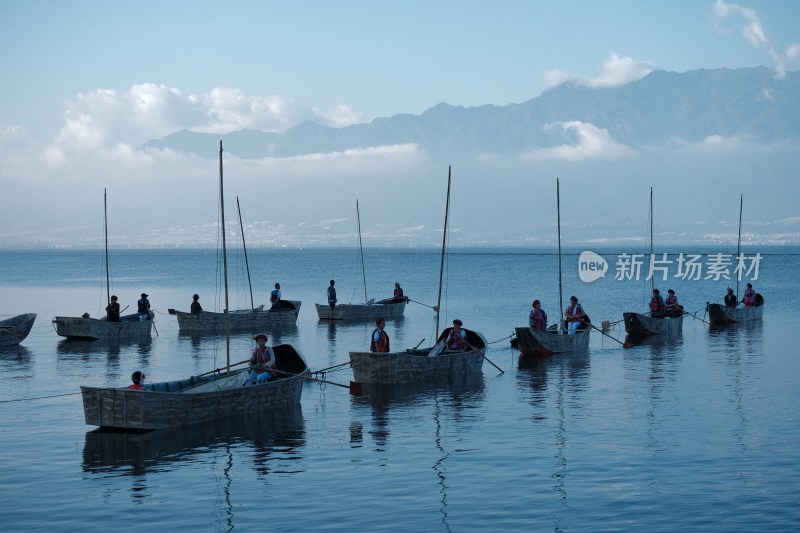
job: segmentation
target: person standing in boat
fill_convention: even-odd
[[[446,342],[446,349],[452,351],[469,351],[469,346],[466,340],[466,331],[462,329],[463,322],[459,319],[453,319],[453,327]]]
[[[664,302],[665,306],[665,315],[669,316],[676,317],[681,315],[681,307],[679,306],[677,297],[673,289],[668,289],[668,295]]]
[[[276,282],[274,286],[275,288],[271,292],[270,298],[271,308],[277,308],[281,306],[281,298],[282,294],[280,288],[280,284]]]
[[[655,318],[659,318],[664,316],[665,308],[664,300],[660,295],[660,289],[654,288],[652,292],[652,296],[649,305],[650,312],[651,316]]]
[[[399,302],[406,301],[403,290],[400,285],[398,281],[397,283],[396,281],[393,296],[393,301],[395,302]]]
[[[388,353],[390,349],[390,343],[388,335],[384,330],[385,326],[385,319],[379,316],[376,320],[376,328],[372,334],[370,348],[370,352],[384,353]]]
[[[111,301],[106,308],[107,316],[107,321],[112,322],[120,322],[120,306],[116,295],[111,295]]]
[[[330,309],[334,309],[337,301],[337,297],[336,292],[334,285],[335,285],[335,280],[331,279],[329,286],[327,289],[327,297]]]
[[[193,295],[193,300],[190,307],[190,313],[193,315],[199,315],[203,310],[201,305],[199,302],[199,297],[198,293]]]
[[[751,283],[747,283],[746,288],[744,295],[743,302],[746,307],[755,306],[756,298],[756,293],[753,288]]]
[[[143,390],[144,385],[143,383],[145,378],[145,374],[138,370],[132,373],[131,379],[133,383],[127,387],[130,390]]]
[[[734,293],[733,289],[730,287],[728,287],[726,296],[724,298],[724,302],[727,307],[735,308],[737,305],[737,297]]]
[[[255,349],[254,348],[250,361],[250,365],[252,369],[250,380],[252,385],[264,383],[276,374],[275,373],[276,360],[273,350],[265,344],[269,340],[266,334],[261,333],[252,338],[258,343]]]
[[[577,297],[573,295],[570,299],[571,304],[565,309],[565,315],[568,325],[568,334],[574,334],[579,327],[585,322],[586,314],[578,301]]]
[[[532,302],[532,309],[529,314],[529,327],[535,330],[544,331],[547,329],[547,315],[541,308],[540,301],[537,299]]]
[[[138,313],[140,321],[144,321],[149,319],[150,307],[150,303],[148,299],[148,294],[144,293],[141,293],[141,298],[137,301],[138,309]]]

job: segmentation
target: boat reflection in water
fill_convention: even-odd
[[[229,452],[235,448],[237,455],[245,454],[251,457],[259,474],[266,474],[275,469],[270,464],[293,455],[293,451],[305,445],[305,435],[304,422],[300,405],[275,414],[259,412],[228,417],[215,424],[201,424],[173,429],[161,429],[154,431],[127,431],[104,429],[96,429],[86,433],[82,469],[87,473],[126,475],[145,478],[148,473],[178,470],[185,461],[196,460],[205,463],[217,462],[214,458],[220,450]]]

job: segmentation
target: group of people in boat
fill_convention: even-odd
[[[444,350],[449,351],[454,351],[465,352],[472,349],[467,340],[467,332],[462,328],[463,322],[459,319],[453,319],[453,327],[444,342]],[[388,334],[385,331],[385,319],[379,316],[376,320],[376,327],[371,335],[370,346],[370,351],[377,353],[386,353],[390,352],[390,342]]]
[[[567,334],[574,334],[581,326],[586,327],[589,321],[588,317],[578,300],[577,296],[570,296],[570,305],[565,309],[564,314],[565,321],[567,325]],[[541,302],[537,299],[532,302],[532,309],[529,314],[529,327],[535,330],[542,331],[546,331],[548,326],[547,321],[547,314],[541,307]]]
[[[745,307],[757,306],[757,295],[751,283],[747,283],[745,292],[741,303],[743,303]],[[735,308],[738,304],[737,297],[731,287],[728,287],[724,302],[727,307]]]
[[[651,316],[655,318],[672,317],[680,317],[683,313],[683,307],[678,304],[678,300],[674,290],[669,288],[667,292],[668,293],[667,300],[663,299],[658,288],[653,288],[652,295],[649,306]]]
[[[105,309],[106,313],[106,320],[110,322],[120,322],[120,305],[118,302],[118,297],[115,295],[111,295],[109,303]],[[145,293],[141,293],[141,297],[137,303],[137,312],[140,321],[148,320],[151,318],[150,313],[150,303],[148,297],[149,295]]]

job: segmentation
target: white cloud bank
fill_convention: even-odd
[[[543,160],[550,159],[568,161],[576,161],[590,159],[614,159],[633,156],[635,152],[626,146],[613,140],[608,130],[599,128],[592,124],[579,121],[551,123],[545,126],[545,131],[553,131],[560,132],[572,142],[563,144],[556,147],[532,150],[521,158],[527,160]]]
[[[195,95],[185,93],[178,89],[151,83],[142,83],[122,92],[106,89],[79,94],[69,102],[64,115],[65,123],[52,145],[61,150],[89,149],[94,150],[123,143],[134,145],[184,129],[202,132],[226,133],[243,129],[282,132],[306,119],[337,128],[362,121],[360,114],[344,104],[329,110],[314,110],[291,99],[277,96],[252,96],[237,88],[215,88],[207,93]]]
[[[600,74],[593,78],[587,78],[574,75],[558,70],[547,71],[543,77],[548,87],[556,86],[566,82],[572,82],[579,85],[594,88],[614,87],[623,85],[643,78],[656,68],[651,63],[636,60],[629,57],[622,57],[612,52],[602,65]]]

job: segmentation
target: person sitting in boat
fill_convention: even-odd
[[[150,319],[150,303],[148,299],[148,294],[144,293],[141,293],[141,298],[137,301],[138,309],[138,313],[140,321],[144,321]]]
[[[271,292],[270,298],[271,308],[277,308],[281,307],[281,298],[282,294],[280,288],[280,284],[276,282],[274,286],[275,288]]]
[[[537,299],[532,302],[532,308],[533,308],[529,314],[529,327],[535,330],[544,331],[547,329],[547,315],[541,308],[540,301]]]
[[[755,306],[756,300],[756,293],[753,288],[751,283],[747,283],[746,289],[744,295],[743,302],[746,307]]]
[[[388,335],[384,330],[385,326],[385,321],[383,317],[378,317],[376,320],[376,328],[373,332],[371,337],[370,350],[371,352],[384,353],[388,353],[390,350],[390,343]]]
[[[250,377],[250,381],[252,385],[264,383],[275,375],[276,360],[273,350],[265,344],[269,340],[266,334],[261,333],[252,338],[258,343],[256,347],[253,351],[250,361],[252,372]]]
[[[190,307],[190,313],[193,315],[199,315],[203,310],[201,305],[199,302],[199,297],[198,293],[193,295],[193,300]]]
[[[446,342],[446,349],[452,351],[467,351],[470,349],[466,339],[466,331],[462,329],[463,322],[458,319],[453,319],[453,327]]]
[[[111,296],[111,301],[106,308],[107,316],[107,321],[112,322],[120,322],[120,306],[118,302],[118,298],[115,294]]]
[[[659,289],[655,288],[652,292],[652,296],[649,304],[650,312],[651,316],[657,318],[664,316],[665,308],[664,300],[660,295]]]
[[[131,379],[133,383],[127,387],[130,390],[144,390],[144,384],[145,374],[138,370],[132,373]]]
[[[577,297],[573,295],[570,298],[571,305],[566,308],[565,315],[568,325],[568,334],[574,334],[580,326],[581,327],[586,322],[586,314],[578,301]]]
[[[682,307],[678,304],[678,300],[674,290],[669,288],[668,293],[668,297],[664,300],[665,308],[665,316],[677,317],[682,315]]]
[[[727,293],[724,299],[725,306],[733,308],[737,307],[737,298],[732,288],[728,286]]]
[[[335,285],[335,280],[331,279],[329,286],[327,289],[327,297],[329,305],[332,311],[334,309],[337,301],[337,297],[336,292],[334,285]]]
[[[393,296],[393,301],[396,302],[400,302],[407,301],[406,296],[405,298],[403,290],[401,287],[398,281],[397,283],[396,281]]]

